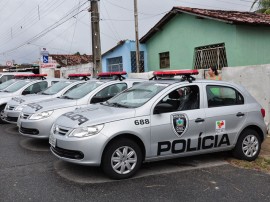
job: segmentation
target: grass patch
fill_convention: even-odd
[[[259,157],[254,161],[250,162],[242,160],[232,159],[228,159],[228,162],[234,166],[247,169],[252,169],[254,170],[266,172],[270,174],[270,159],[268,158]]]

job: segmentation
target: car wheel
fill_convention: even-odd
[[[111,143],[105,151],[102,161],[102,168],[105,174],[107,174],[110,178],[117,179],[125,179],[130,177],[133,176],[140,167],[142,162],[142,153],[140,148],[137,143],[129,139],[121,139]]]
[[[5,116],[3,116],[5,105],[1,105],[3,106],[0,106],[0,124],[4,123],[8,123],[4,121],[3,122],[3,117]]]
[[[261,140],[258,134],[255,130],[251,129],[245,129],[240,135],[237,142],[235,147],[233,151],[233,155],[237,158],[243,160],[251,161],[255,160],[258,156],[260,152],[261,146]]]

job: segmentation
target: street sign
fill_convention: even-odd
[[[57,63],[41,63],[40,66],[42,68],[56,68],[57,67]]]
[[[45,55],[43,55],[43,61],[42,59],[43,63],[48,63],[49,59],[49,57]]]
[[[13,62],[11,61],[6,61],[6,66],[10,66],[9,67],[13,66]]]

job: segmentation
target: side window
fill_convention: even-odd
[[[226,106],[235,105],[239,105],[244,104],[244,97],[236,90],[230,87],[222,86],[218,86],[208,85],[206,88],[207,95],[208,105],[209,108],[214,107]]]
[[[47,88],[48,84],[46,81],[42,81],[42,82],[35,83],[26,88],[22,93],[22,95],[31,94],[37,93]]]
[[[162,99],[156,106],[154,112],[156,114],[169,112],[190,110],[199,109],[200,101],[199,87],[196,85],[192,85],[194,86],[190,86],[182,87],[171,92]]]
[[[65,94],[69,92],[74,89],[83,84],[84,83],[80,83],[75,85],[69,89],[64,93],[62,94]]]
[[[44,90],[47,89],[48,85],[48,82],[47,81],[43,81],[38,83],[40,86],[42,92]],[[39,92],[40,92],[40,91],[39,90]]]
[[[99,92],[91,99],[90,103],[96,103],[103,102],[113,97],[124,90],[127,89],[127,84],[123,83],[118,83],[120,84],[114,84],[107,87],[103,89]]]

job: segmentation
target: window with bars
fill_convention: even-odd
[[[132,51],[130,52],[131,56],[131,72],[135,73],[137,72],[136,57],[136,51]],[[140,70],[138,71],[143,72],[145,71],[144,66],[144,51],[140,51]]]
[[[122,56],[118,57],[112,58],[107,59],[107,72],[114,72],[123,71],[123,67]]]
[[[169,68],[170,66],[170,59],[169,52],[162,52],[164,53],[159,53],[160,65],[161,70],[163,68]]]
[[[194,65],[194,69],[207,69],[213,66],[220,70],[224,67],[228,67],[227,60],[225,46],[224,42],[220,44],[216,44],[198,47],[195,48],[195,52],[194,59],[195,60]]]

